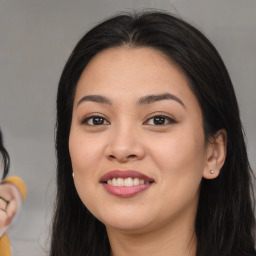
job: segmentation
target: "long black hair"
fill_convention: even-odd
[[[2,133],[0,129],[0,131],[0,160],[1,160],[3,164],[2,163],[3,169],[3,174],[1,178],[3,180],[6,176],[7,175],[9,170],[9,166],[10,160],[9,155],[7,151],[4,146],[3,141]],[[1,179],[0,181],[1,183]]]
[[[150,47],[158,50],[164,54],[183,71],[187,78],[192,91],[196,96],[202,110],[205,137],[208,139],[221,129],[225,129],[228,137],[226,161],[217,179],[211,180],[202,179],[198,208],[195,225],[197,240],[197,256],[242,256],[256,255],[255,246],[255,217],[253,211],[253,196],[251,180],[252,172],[248,160],[238,106],[231,80],[224,64],[216,49],[202,33],[181,19],[167,13],[156,11],[151,11],[132,14],[128,13],[118,15],[101,23],[88,32],[77,44],[65,66],[59,82],[57,101],[56,145],[57,155],[57,192],[55,214],[53,219],[51,249],[50,256],[68,256],[72,255],[105,256],[109,255],[110,247],[105,226],[92,215],[83,204],[77,194],[72,177],[72,168],[68,145],[74,96],[77,83],[80,76],[86,66],[95,55],[107,48],[127,46],[132,47]]]

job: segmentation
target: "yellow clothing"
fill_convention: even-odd
[[[10,183],[16,186],[18,189],[21,195],[23,202],[26,196],[26,187],[22,179],[16,176],[10,176],[12,177],[8,177],[3,183]],[[10,242],[6,233],[1,237],[0,238],[0,256],[11,256],[11,247]]]
[[[10,242],[7,235],[5,233],[0,239],[0,255],[3,256],[10,256],[12,255],[11,252]]]
[[[5,179],[3,183],[10,183],[16,186],[19,190],[21,194],[23,202],[26,196],[26,187],[22,179],[17,176],[12,176]]]

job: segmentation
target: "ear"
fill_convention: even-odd
[[[224,164],[226,156],[227,135],[226,130],[222,129],[215,134],[215,135],[210,138],[207,147],[207,155],[205,167],[203,173],[203,177],[207,179],[213,179],[219,176],[220,170]]]

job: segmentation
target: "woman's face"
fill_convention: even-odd
[[[204,172],[207,168],[207,148],[204,138],[202,114],[197,100],[189,87],[185,76],[180,70],[158,51],[150,48],[136,48],[122,47],[109,49],[100,53],[92,59],[83,72],[77,85],[74,102],[69,144],[76,189],[82,201],[92,214],[106,225],[108,229],[127,231],[146,231],[174,224],[180,221],[185,222],[190,222],[194,220],[198,199],[200,183]]]

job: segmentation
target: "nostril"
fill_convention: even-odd
[[[136,158],[136,155],[134,154],[130,155],[129,154],[128,158]]]
[[[130,159],[136,159],[137,157],[137,155],[136,154],[132,154],[127,156],[116,156],[112,154],[107,157],[111,160],[117,160],[123,162],[125,162],[129,160]]]

